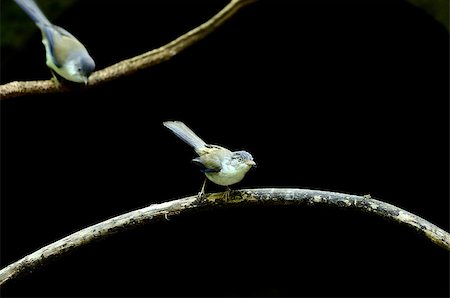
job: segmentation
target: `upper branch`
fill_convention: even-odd
[[[231,0],[231,2],[209,20],[192,30],[163,46],[132,58],[121,61],[113,65],[97,71],[92,74],[89,79],[89,87],[93,86],[129,75],[135,72],[169,60],[183,50],[210,34],[232,16],[241,8],[246,5],[256,1],[257,0]],[[42,81],[21,81],[12,82],[0,85],[0,99],[5,99],[32,94],[67,92],[72,89],[67,86],[61,85],[52,80],[46,80]]]
[[[76,248],[120,231],[124,231],[151,221],[163,219],[176,214],[185,213],[191,210],[209,210],[216,207],[249,204],[287,205],[291,204],[310,205],[327,205],[342,208],[354,208],[381,216],[398,222],[413,228],[430,239],[435,243],[450,251],[450,234],[437,226],[418,216],[393,205],[368,197],[324,191],[303,189],[284,189],[271,188],[267,189],[252,189],[233,191],[226,201],[222,193],[211,194],[202,200],[198,200],[196,196],[192,196],[159,204],[152,205],[114,217],[81,230],[48,245],[30,254],[0,270],[0,285],[24,273],[29,272],[43,265],[52,259],[59,257]]]

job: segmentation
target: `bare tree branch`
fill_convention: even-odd
[[[132,58],[124,60],[113,65],[93,73],[89,79],[89,87],[95,86],[109,81],[133,74],[138,71],[166,61],[193,44],[202,39],[211,33],[246,5],[256,1],[257,0],[231,0],[231,2],[209,20],[192,30],[163,46]],[[11,82],[0,86],[0,99],[6,99],[31,94],[54,93],[58,93],[70,91],[70,87],[58,84],[53,80],[46,80],[44,81],[31,81]],[[83,85],[78,87],[85,88]]]
[[[208,194],[204,199],[200,200],[195,196],[188,197],[159,204],[152,205],[114,217],[81,230],[48,245],[30,254],[0,270],[0,285],[25,273],[32,272],[52,259],[63,256],[74,249],[109,235],[135,227],[152,221],[164,219],[174,215],[196,210],[209,210],[213,208],[220,207],[258,204],[277,205],[325,205],[342,208],[353,208],[375,214],[411,227],[445,249],[450,250],[450,234],[424,219],[398,207],[369,197],[315,190],[299,189],[285,189],[269,188],[267,189],[249,189],[232,191],[228,199],[224,200],[223,193]]]

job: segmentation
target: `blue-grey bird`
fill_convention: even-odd
[[[216,145],[210,145],[206,143],[199,137],[188,127],[183,122],[177,121],[167,121],[162,124],[168,128],[177,136],[193,148],[198,155],[199,156],[192,161],[201,166],[202,170],[208,179],[217,184],[223,186],[227,186],[227,195],[230,190],[228,186],[237,183],[241,181],[249,170],[256,165],[251,154],[245,151],[235,151],[233,152],[223,147]],[[203,196],[206,182],[206,177],[199,195],[199,196]]]
[[[42,41],[45,47],[46,53],[46,63],[49,68],[66,80],[78,83],[88,83],[88,79],[95,68],[95,63],[82,43],[79,42],[74,36],[64,29],[52,24],[46,17],[37,5],[33,0],[14,0],[35,23],[42,33]]]

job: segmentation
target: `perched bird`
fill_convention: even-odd
[[[78,83],[88,83],[88,78],[95,68],[94,60],[91,58],[83,44],[78,41],[74,36],[64,29],[55,25],[51,24],[44,14],[33,0],[14,0],[35,23],[42,33],[42,41],[45,47],[46,53],[46,63],[54,75],[53,71],[66,80]]]
[[[251,168],[257,166],[251,154],[245,151],[235,151],[233,152],[221,146],[207,144],[182,122],[178,121],[168,121],[163,123],[163,125],[171,130],[178,137],[192,147],[199,157],[193,159],[193,162],[201,166],[202,170],[206,176],[201,190],[198,197],[203,197],[207,178],[216,184],[227,187],[226,197],[228,197],[230,190],[229,185],[230,185],[240,182]]]

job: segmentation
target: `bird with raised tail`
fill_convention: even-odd
[[[207,179],[219,185],[228,187],[225,195],[227,199],[230,191],[229,186],[234,184],[240,182],[251,168],[257,166],[251,154],[245,151],[232,151],[220,146],[207,144],[182,122],[178,121],[167,121],[162,124],[172,131],[178,137],[193,148],[199,157],[193,159],[193,162],[200,165],[206,177],[199,193],[199,197],[203,197]]]
[[[83,83],[87,85],[89,77],[95,68],[95,64],[84,45],[79,41],[70,33],[64,29],[51,23],[33,0],[14,0],[22,9],[35,23],[42,33],[42,41],[45,47],[46,53],[46,63],[56,78],[55,73],[61,77],[69,81],[79,83]]]

